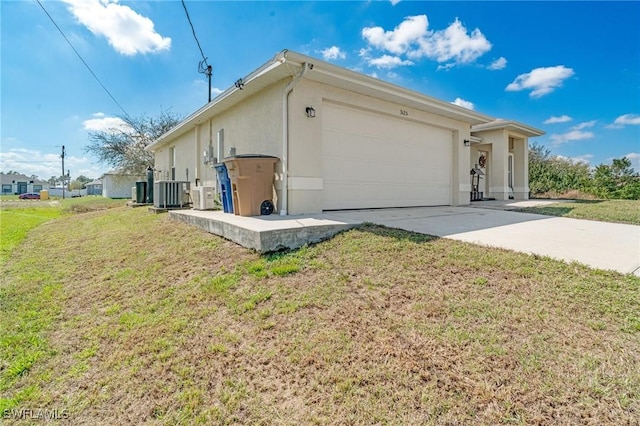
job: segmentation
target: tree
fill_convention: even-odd
[[[69,187],[69,189],[73,190],[76,189],[83,189],[87,186],[85,185],[93,180],[82,175],[79,175],[74,181],[70,182]]]
[[[84,151],[97,157],[99,162],[123,171],[133,173],[143,173],[146,167],[153,164],[153,155],[145,150],[147,146],[180,122],[180,117],[168,111],[162,111],[158,116],[154,117],[143,115],[139,117],[121,116],[121,124],[106,130],[90,132],[89,136],[90,142]]]
[[[611,165],[602,164],[596,167],[593,178],[593,192],[598,196],[604,198],[629,199],[640,199],[640,175],[634,171],[631,161],[628,158],[624,157],[620,159],[613,159]]]
[[[529,183],[530,191],[535,194],[541,194],[552,192],[561,194],[573,190],[579,190],[583,191],[589,186],[590,176],[590,169],[588,164],[557,156],[553,156],[549,150],[533,142],[529,148]]]

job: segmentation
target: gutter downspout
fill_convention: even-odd
[[[293,89],[309,70],[313,69],[313,65],[306,62],[304,62],[301,70],[286,87],[283,93],[282,104],[283,143],[282,164],[283,171],[282,190],[282,200],[281,204],[280,215],[284,216],[288,215],[288,149],[289,145],[288,124],[288,101],[289,95]]]

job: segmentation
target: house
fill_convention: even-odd
[[[275,204],[280,215],[317,213],[325,210],[470,204],[472,188],[472,169],[479,168],[483,174],[478,190],[495,199],[528,199],[528,139],[545,133],[523,123],[498,119],[295,52],[284,50],[191,115],[146,148],[155,154],[155,179],[190,181],[197,185],[215,186],[216,175],[212,163],[234,154],[262,154],[279,157],[275,172]]]
[[[49,186],[48,182],[21,174],[10,174],[0,173],[1,191],[1,195],[7,195],[12,194],[17,195],[25,193],[38,193],[42,190],[48,190]]]
[[[102,183],[102,196],[109,198],[132,198],[132,187],[135,187],[136,181],[143,181],[146,179],[144,175],[140,174],[141,175],[120,171],[111,171],[102,175],[100,179]]]
[[[85,195],[97,195],[102,196],[103,188],[102,181],[99,179],[90,182],[85,185],[87,194]]]

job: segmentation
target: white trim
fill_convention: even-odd
[[[540,136],[545,134],[545,132],[541,130],[516,121],[499,119],[486,123],[476,124],[471,127],[471,133],[500,129],[504,129],[516,132],[520,132],[526,136],[531,137]]]
[[[323,190],[323,178],[303,177],[289,177],[288,180],[289,190]]]

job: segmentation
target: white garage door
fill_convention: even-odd
[[[395,118],[347,107],[325,103],[322,110],[323,130],[323,210],[362,208],[449,205],[451,197],[452,131],[423,125],[399,118]]]

